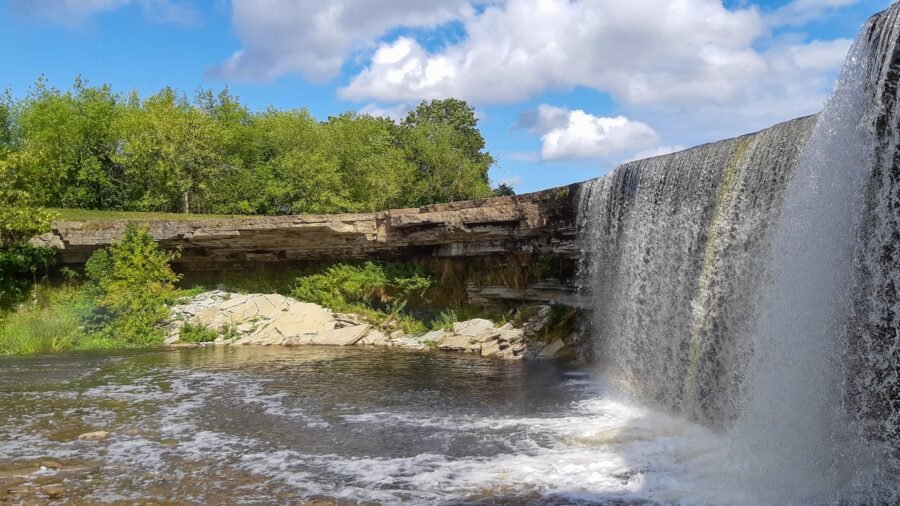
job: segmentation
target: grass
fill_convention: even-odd
[[[185,323],[181,329],[180,334],[180,341],[190,343],[204,343],[213,342],[219,336],[219,332],[202,324]]]
[[[62,208],[47,209],[56,214],[59,221],[104,221],[117,220],[140,221],[184,221],[239,218],[245,218],[249,216],[236,215],[192,214],[177,213],[151,212],[108,211]]]
[[[53,288],[37,287],[32,303],[22,305],[18,311],[7,314],[0,324],[0,355],[50,353],[78,347],[82,334],[83,316],[92,309],[88,297],[80,290],[70,287]]]

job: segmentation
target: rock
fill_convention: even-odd
[[[492,357],[502,350],[500,350],[500,345],[499,341],[491,341],[483,344],[482,343],[481,354],[484,357]]]
[[[57,470],[63,468],[62,464],[57,461],[53,460],[44,460],[39,463],[39,466],[48,469]]]
[[[494,329],[492,329],[476,338],[476,342],[483,343],[500,339],[501,333]]]
[[[515,329],[512,328],[508,329],[501,329],[499,336],[499,340],[503,342],[512,342],[510,343],[521,341],[524,339],[524,330],[520,329]]]
[[[376,329],[372,330],[356,343],[358,345],[368,345],[383,346],[387,344],[387,337],[384,333]]]
[[[449,334],[441,338],[437,343],[439,349],[446,351],[463,351],[468,350],[471,344],[470,342],[473,338],[465,335]]]
[[[501,358],[508,360],[520,360],[524,357],[515,355],[511,349],[506,349],[498,352],[495,356]]]
[[[455,334],[471,337],[478,337],[494,329],[494,324],[490,320],[482,319],[473,319],[462,322],[457,322],[453,324],[453,330]]]
[[[442,329],[438,329],[429,332],[421,336],[420,340],[424,342],[433,342],[437,343],[443,339],[447,335],[446,331]]]
[[[101,441],[106,439],[109,437],[109,433],[106,431],[96,431],[92,432],[84,433],[78,436],[78,439],[84,441]]]
[[[67,492],[67,487],[57,484],[52,484],[48,485],[45,485],[40,488],[41,491],[51,499],[56,499],[61,497]]]
[[[310,344],[321,345],[326,345],[345,346],[352,345],[364,337],[370,326],[365,324],[351,327],[346,327],[339,329],[328,330],[319,332],[314,335]]]
[[[543,348],[537,356],[537,358],[542,359],[551,359],[555,358],[562,352],[565,347],[565,344],[562,339],[557,339]]]
[[[396,339],[404,336],[405,332],[402,330],[396,330],[390,333],[390,338],[392,339]]]

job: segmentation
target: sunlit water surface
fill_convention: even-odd
[[[723,438],[699,426],[638,406],[584,371],[543,363],[507,362],[454,354],[374,349],[221,347],[109,355],[68,355],[0,360],[0,480],[9,485],[63,481],[67,488],[62,502],[79,503],[171,502],[221,504],[294,503],[317,499],[346,504],[566,504],[745,503],[754,500],[721,478],[728,447]],[[40,470],[11,482],[13,473],[50,457],[64,464],[62,471]],[[111,437],[101,442],[77,441],[79,433],[105,429]],[[73,467],[82,473],[64,474]]]

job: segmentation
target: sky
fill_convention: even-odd
[[[350,110],[400,119],[420,101],[456,96],[474,105],[488,149],[498,162],[490,171],[493,184],[506,183],[523,193],[601,176],[623,162],[669,152],[762,129],[784,120],[820,111],[856,35],[867,18],[892,3],[888,0],[411,0],[0,0],[0,47],[4,48],[0,85],[21,98],[41,74],[58,88],[67,89],[78,74],[93,84],[109,83],[118,92],[136,90],[145,96],[171,85],[190,95],[200,87],[217,90],[227,87],[253,110],[307,108],[320,120]]]

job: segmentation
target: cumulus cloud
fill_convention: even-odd
[[[391,106],[385,106],[375,103],[368,103],[359,110],[359,113],[379,117],[389,118],[397,122],[401,122],[414,107],[408,104],[404,103]]]
[[[541,135],[541,148],[540,159],[544,161],[567,159],[602,159],[625,152],[647,148],[659,142],[659,136],[649,125],[620,116],[614,117],[599,117],[580,110],[570,110],[543,104],[536,111],[523,115],[518,126]]]
[[[214,72],[219,76],[255,80],[265,80],[291,73],[298,73],[310,80],[319,82],[326,81],[338,75],[342,66],[354,52],[369,47],[388,30],[397,27],[430,28],[461,17],[471,15],[472,9],[468,0],[447,0],[439,2],[423,2],[418,0],[307,0],[300,2],[293,0],[232,0],[232,23],[244,47],[235,53]]]
[[[402,37],[379,45],[369,65],[338,93],[342,98],[357,100],[372,98],[384,101],[405,101],[458,95],[477,102],[507,103],[523,100],[550,89],[566,89],[579,86],[610,92],[615,98],[628,103],[651,103],[704,100],[727,101],[746,83],[765,70],[765,61],[751,45],[766,29],[756,8],[727,10],[719,0],[646,0],[623,2],[616,0],[509,0],[464,19],[466,39],[431,53],[414,39]]]
[[[11,0],[10,5],[15,11],[31,17],[48,20],[57,23],[70,26],[79,25],[95,15],[116,10],[129,5],[139,5],[147,16],[154,20],[186,25],[196,24],[199,20],[200,16],[190,3],[176,0]]]

